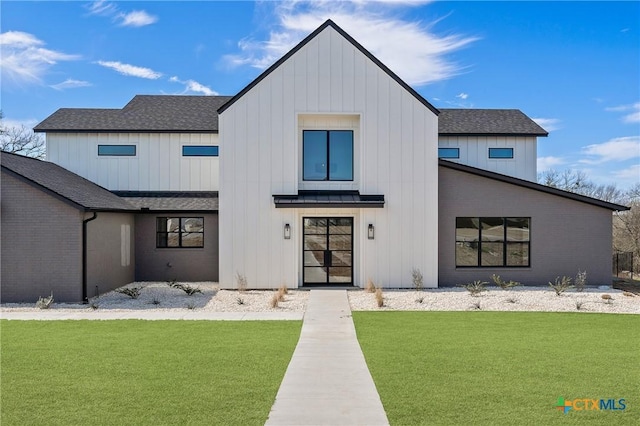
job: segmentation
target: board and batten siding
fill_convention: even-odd
[[[537,182],[537,139],[534,135],[529,137],[523,136],[439,136],[438,148],[459,148],[460,159],[447,158],[446,160],[463,164],[530,181]],[[513,148],[514,159],[489,159],[489,148]]]
[[[224,288],[235,288],[237,273],[245,275],[251,288],[274,288],[284,284],[293,288],[301,285],[302,251],[302,218],[308,216],[354,216],[354,285],[363,286],[368,278],[385,287],[411,287],[411,268],[421,269],[426,287],[437,287],[438,201],[437,116],[331,27],[327,27],[246,93],[220,115],[220,156],[225,159],[221,164],[220,201],[220,285]],[[354,183],[361,194],[384,194],[386,203],[383,209],[275,209],[273,194],[296,194],[301,187],[302,120],[310,120],[315,113],[323,120],[331,114],[339,121],[350,120],[358,126],[354,133]],[[367,239],[366,228],[371,222],[375,227],[375,240]],[[293,234],[289,240],[283,239],[283,226],[289,223]],[[337,189],[327,182],[325,189]],[[312,189],[323,189],[322,184]]]
[[[110,190],[153,191],[218,191],[219,157],[182,157],[182,145],[218,145],[218,134],[180,133],[46,133],[47,147],[46,151],[47,161],[53,162],[89,180]],[[98,156],[98,145],[136,145],[136,156]]]

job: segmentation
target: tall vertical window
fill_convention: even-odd
[[[456,266],[461,267],[530,267],[530,218],[473,217],[458,217],[456,221]]]
[[[303,133],[303,180],[310,181],[353,181],[353,131],[347,130],[305,130]]]
[[[202,248],[204,244],[204,217],[157,217],[157,248]]]

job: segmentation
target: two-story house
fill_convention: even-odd
[[[325,286],[363,286],[369,278],[385,288],[411,288],[411,272],[415,267],[423,273],[425,287],[450,286],[498,274],[528,285],[543,284],[559,275],[572,275],[586,268],[592,283],[611,283],[611,212],[625,207],[535,184],[537,139],[548,133],[519,110],[437,109],[333,22],[327,21],[235,96],[137,96],[121,109],[60,109],[34,128],[47,134],[47,160],[108,190],[129,206],[118,214],[134,217],[131,255],[136,280],[219,280],[221,288],[235,288],[237,274],[246,276],[250,288]],[[3,255],[3,285],[18,285],[13,272],[6,275]],[[82,285],[92,290],[94,282],[90,279]]]

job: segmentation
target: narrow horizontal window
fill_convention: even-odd
[[[489,158],[498,159],[510,159],[514,158],[514,155],[513,148],[489,148]]]
[[[184,145],[182,148],[182,156],[209,157],[215,157],[219,155],[219,146],[189,145]]]
[[[136,156],[136,145],[98,145],[98,156]]]
[[[459,148],[438,148],[438,157],[441,158],[448,159],[446,158],[457,159],[459,158]]]

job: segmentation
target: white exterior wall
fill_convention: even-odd
[[[368,278],[385,287],[411,287],[411,268],[419,268],[423,272],[425,286],[437,287],[438,205],[437,116],[427,108],[331,27],[327,28],[308,43],[220,115],[220,154],[222,158],[220,188],[220,283],[222,287],[235,288],[235,273],[245,274],[250,288],[274,288],[284,283],[290,287],[297,287],[302,281],[302,216],[354,216],[354,284],[362,287]],[[300,177],[302,156],[301,130],[316,113],[319,121],[333,117],[339,125],[354,126],[354,182],[347,185],[363,194],[384,194],[386,202],[384,208],[360,209],[275,209],[273,194],[295,194],[300,189],[342,189],[331,183],[303,185]],[[369,223],[375,225],[375,240],[367,240],[366,229]],[[288,241],[283,238],[283,225],[291,224],[292,236]]]
[[[529,137],[483,136],[440,136],[438,143],[439,148],[459,148],[460,159],[446,159],[446,160],[515,177],[533,182],[537,182],[537,138],[533,136]],[[489,159],[488,148],[514,148],[514,159]]]
[[[47,133],[46,138],[47,146],[46,153],[48,161],[55,163],[77,174],[110,190],[155,191],[218,191],[219,157],[182,157],[182,145],[218,145],[218,134],[168,133]],[[98,145],[136,145],[136,156],[98,156]]]

